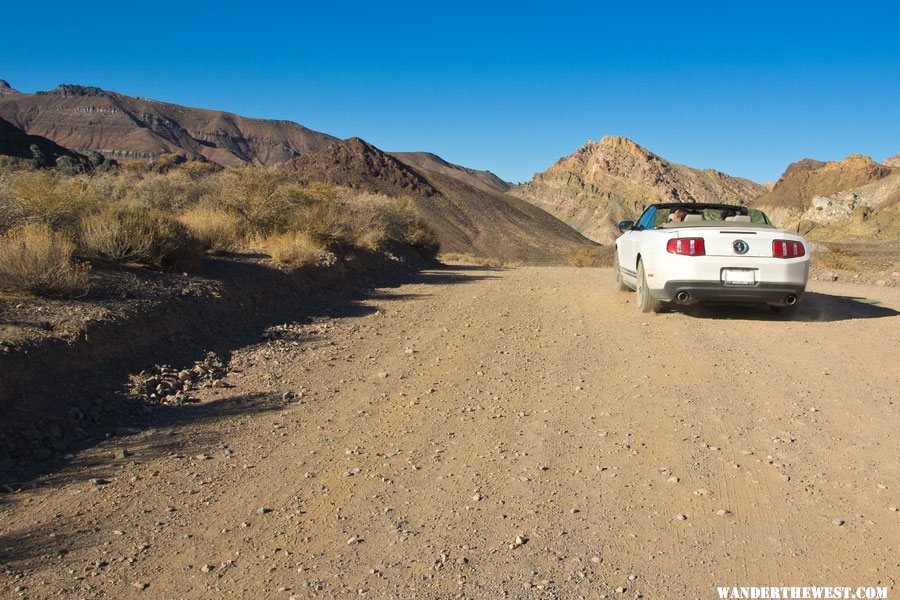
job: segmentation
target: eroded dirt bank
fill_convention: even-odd
[[[714,597],[714,585],[896,585],[898,525],[897,399],[900,292],[895,288],[814,282],[795,321],[774,320],[761,310],[698,311],[647,316],[636,314],[632,295],[613,293],[610,270],[539,268],[500,270],[459,267],[422,273],[415,282],[334,309],[337,316],[283,326],[230,354],[225,387],[202,390],[201,403],[134,416],[135,434],[118,436],[83,451],[59,469],[17,492],[0,496],[0,595],[7,597],[81,596],[90,597],[332,596],[407,597]]]
[[[265,328],[284,319],[295,319],[326,312],[332,302],[360,296],[374,286],[403,281],[426,263],[412,251],[400,249],[392,253],[357,253],[328,266],[312,266],[289,272],[279,270],[248,257],[209,259],[200,273],[190,276],[154,274],[138,270],[116,270],[104,275],[103,290],[87,300],[67,303],[37,300],[20,303],[5,301],[0,306],[0,457],[0,484],[21,479],[16,473],[29,470],[31,461],[55,460],[78,449],[104,419],[111,428],[125,410],[149,410],[120,397],[131,375],[158,362],[185,368],[204,358],[209,350],[227,359],[231,351],[257,339]]]

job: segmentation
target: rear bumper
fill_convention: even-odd
[[[797,284],[759,282],[753,285],[741,286],[726,286],[720,282],[698,281],[668,281],[663,290],[650,290],[651,295],[656,299],[666,301],[674,301],[685,304],[700,302],[761,303],[780,305],[788,305],[798,302],[802,297],[805,291],[805,285]],[[684,293],[688,295],[684,300]]]

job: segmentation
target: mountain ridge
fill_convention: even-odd
[[[63,84],[51,90],[27,94],[17,92],[6,82],[0,86],[0,116],[31,135],[39,135],[78,152],[97,151],[105,156],[121,159],[151,159],[167,153],[180,154],[194,160],[206,160],[226,166],[243,164],[278,165],[309,151],[318,149],[338,140],[333,136],[315,131],[293,122],[244,117],[234,113],[189,107],[167,102],[127,95],[93,86]]]

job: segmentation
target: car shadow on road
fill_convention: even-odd
[[[900,315],[900,311],[880,305],[878,301],[861,297],[841,296],[815,292],[806,292],[793,314],[774,314],[767,306],[753,305],[740,306],[730,305],[697,305],[682,307],[670,304],[669,310],[677,311],[695,318],[708,319],[786,321],[809,322],[832,322],[848,320],[882,318]]]

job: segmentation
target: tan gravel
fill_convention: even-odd
[[[368,302],[341,309],[344,315],[288,328],[232,355],[225,388],[203,390],[201,404],[154,413],[156,428],[109,440],[73,458],[69,467],[39,480],[36,488],[3,495],[0,516],[0,597],[150,597],[159,598],[348,596],[423,598],[454,596],[712,598],[715,585],[896,585],[900,534],[897,401],[899,376],[900,289],[815,281],[795,320],[775,319],[760,309],[697,310],[648,316],[636,313],[633,294],[613,292],[610,269],[524,268],[501,270],[462,266],[424,273],[416,283],[378,291]]]

